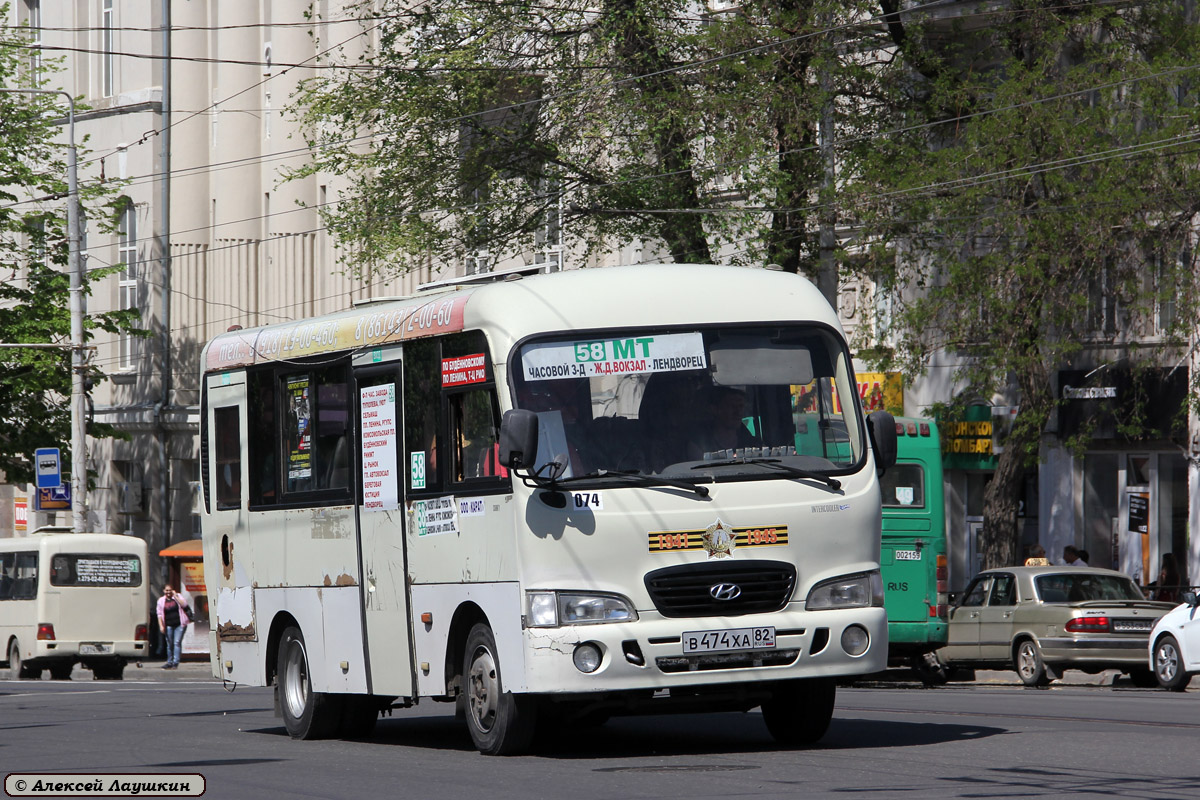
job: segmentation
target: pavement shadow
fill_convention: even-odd
[[[550,725],[540,730],[530,756],[566,759],[603,759],[622,760],[652,756],[703,756],[785,751],[770,735],[759,713],[724,713],[720,714],[673,715],[613,718],[606,725],[589,727]],[[915,723],[858,719],[835,719],[823,740],[807,750],[824,751],[922,747],[978,739],[1008,733],[1006,728],[958,723]],[[355,740],[356,744],[381,747],[392,746],[468,752],[474,749],[464,724],[451,716],[405,718],[401,711],[395,717],[380,719],[371,737]],[[251,733],[287,736],[283,726],[245,731]]]

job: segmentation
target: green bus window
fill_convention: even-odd
[[[883,506],[898,508],[925,508],[924,468],[920,464],[899,463],[885,472],[880,478],[880,486]]]

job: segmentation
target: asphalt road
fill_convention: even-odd
[[[208,676],[207,665],[188,665],[170,673],[149,665],[119,682],[93,681],[80,669],[71,682],[31,681],[0,682],[0,773],[51,771],[75,772],[201,773],[210,798],[367,797],[438,798],[654,798],[939,797],[972,798],[1045,797],[1200,798],[1200,690],[1181,694],[1136,689],[1121,680],[1065,683],[1043,690],[1020,687],[1012,673],[982,673],[980,682],[925,689],[914,682],[873,681],[839,690],[835,720],[820,746],[805,750],[781,750],[769,736],[758,713],[614,719],[601,728],[562,734],[542,742],[534,755],[506,759],[478,756],[449,705],[428,703],[381,721],[370,741],[291,741],[272,712],[271,690],[239,688],[231,692]]]

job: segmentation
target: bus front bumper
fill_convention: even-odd
[[[581,693],[668,688],[817,677],[840,677],[873,673],[886,668],[888,648],[886,613],[881,607],[815,611],[791,610],[739,617],[678,619],[645,614],[636,622],[525,629],[525,685],[546,693]],[[696,653],[684,653],[684,635],[766,628],[774,628],[775,642],[771,648],[718,650]],[[589,667],[589,658],[576,658],[580,648],[592,648],[599,653],[599,665],[588,673],[576,663]]]

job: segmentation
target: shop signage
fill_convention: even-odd
[[[28,497],[20,496],[14,498],[14,527],[15,531],[26,531],[28,526]]]
[[[993,449],[993,421],[992,406],[976,405],[967,407],[962,419],[939,420],[944,469],[991,470],[996,468],[997,456]]]
[[[857,374],[858,389],[865,414],[877,410],[893,410],[903,414],[904,401],[902,377],[900,373],[895,372],[861,373]]]

